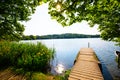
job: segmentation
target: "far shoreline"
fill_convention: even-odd
[[[80,34],[66,33],[64,34],[60,34],[46,35],[41,35],[43,36],[35,35],[37,36],[31,35],[27,35],[29,36],[25,35],[21,38],[23,39],[21,40],[36,40],[40,39],[38,40],[47,39],[71,39],[84,38],[100,38],[100,35],[99,34],[93,35]]]

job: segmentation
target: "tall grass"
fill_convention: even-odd
[[[14,42],[0,41],[0,67],[11,66],[13,66],[20,69],[30,71],[41,71],[43,72],[47,70],[50,66],[50,61],[54,56],[54,50],[52,49],[47,48],[44,44],[40,43],[35,44],[29,43],[20,43]]]

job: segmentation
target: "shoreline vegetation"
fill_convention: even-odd
[[[23,39],[21,40],[30,40],[43,39],[65,39],[78,38],[100,38],[100,35],[99,34],[93,35],[79,34],[70,33],[66,33],[64,34],[60,34],[46,35],[41,35],[43,36],[35,35],[37,36],[31,35],[27,35],[29,36],[25,35],[21,38]]]
[[[30,43],[24,43],[4,41],[0,41],[0,72],[7,73],[3,71],[7,71],[11,73],[7,75],[15,75],[12,73],[18,74],[16,75],[25,76],[23,77],[27,80],[67,80],[67,78],[70,72],[70,70],[68,70],[64,73],[60,75],[52,75],[50,72],[51,67],[50,62],[50,60],[54,59],[54,57],[55,49],[51,49],[47,48],[44,44],[40,43],[40,42],[36,44]]]

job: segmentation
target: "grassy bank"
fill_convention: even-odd
[[[67,80],[70,73],[70,70],[67,70],[64,74],[60,75],[55,75],[45,74],[37,72],[33,73],[31,80]]]

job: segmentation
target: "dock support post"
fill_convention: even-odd
[[[88,41],[88,48],[90,48],[90,43]]]
[[[118,68],[120,68],[120,54],[118,54]]]

